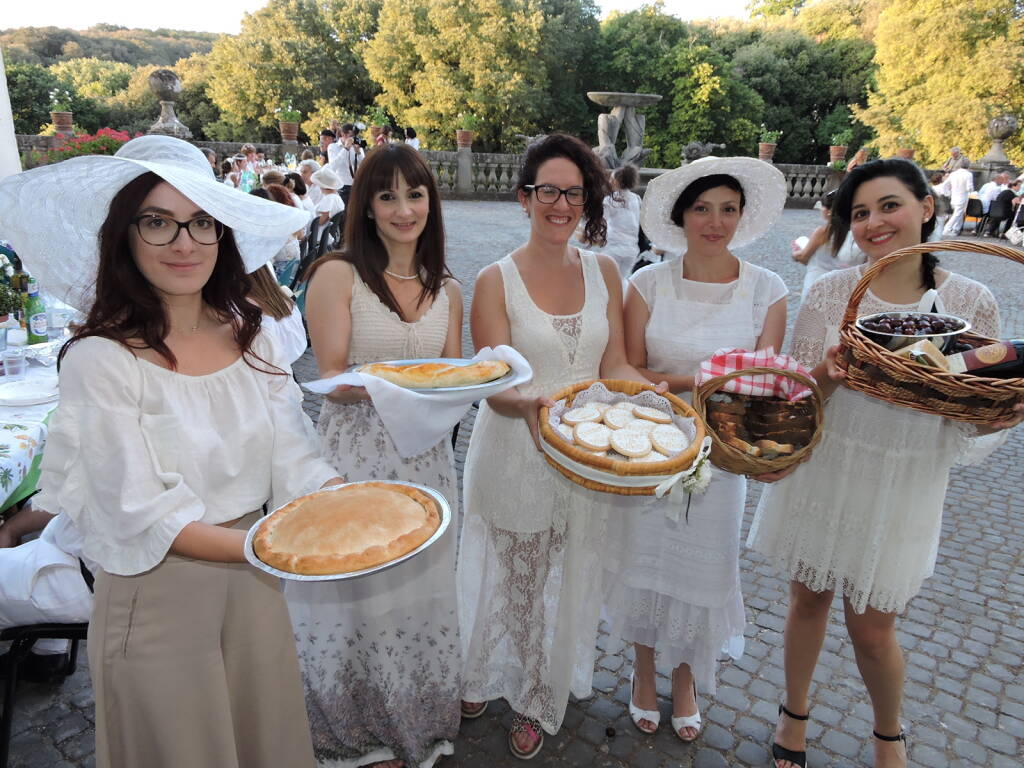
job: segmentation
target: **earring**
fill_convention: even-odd
[[[371,210],[367,212],[367,217],[370,219],[374,219],[374,215]]]

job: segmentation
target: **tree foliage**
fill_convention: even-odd
[[[16,133],[33,134],[38,132],[41,126],[49,121],[49,92],[60,85],[55,75],[46,68],[37,64],[14,63],[6,66],[7,83],[13,114]]]
[[[131,29],[114,25],[100,24],[83,31],[79,31],[54,27],[28,27],[0,30],[0,43],[7,63],[31,63],[48,66],[70,59],[93,58],[123,63],[133,67],[148,64],[167,66],[195,52],[208,53],[219,34],[162,29],[157,30]]]
[[[855,111],[860,120],[877,130],[880,150],[891,153],[900,144],[910,143],[919,150],[919,159],[926,164],[941,162],[951,145],[959,145],[973,160],[983,155],[991,143],[985,132],[988,120],[1000,113],[1024,114],[1024,59],[1024,21],[1013,0],[892,0],[879,19],[877,39],[877,87],[870,95],[868,108]],[[1005,144],[1013,161],[1024,163],[1024,140],[1019,133]]]

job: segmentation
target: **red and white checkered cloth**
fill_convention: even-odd
[[[734,348],[723,348],[716,351],[709,360],[702,362],[695,381],[698,386],[713,378],[747,368],[768,367],[797,372],[812,379],[810,372],[789,355],[776,354],[772,348],[756,351],[751,351]],[[758,374],[734,378],[724,384],[719,391],[766,397],[772,397],[794,401],[809,396],[812,390],[794,379],[780,375]]]

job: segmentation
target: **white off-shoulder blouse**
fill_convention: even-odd
[[[112,575],[136,575],[162,562],[176,536],[189,522],[223,523],[260,508],[267,501],[274,507],[316,489],[338,473],[321,458],[314,429],[301,408],[302,395],[291,376],[262,373],[241,358],[215,373],[199,376],[183,375],[138,358],[122,344],[92,336],[75,343],[66,354],[59,373],[60,403],[53,416],[42,462],[38,507],[67,512],[83,536],[83,553]],[[262,334],[252,348],[264,361],[277,361],[273,343]]]

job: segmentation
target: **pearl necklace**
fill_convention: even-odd
[[[384,273],[396,279],[403,280],[407,280],[418,279],[421,275],[418,273],[413,275],[407,276],[400,275],[393,272],[387,269],[383,269]]]

